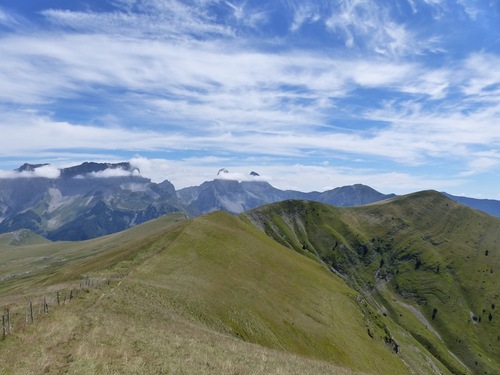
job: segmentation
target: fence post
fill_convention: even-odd
[[[34,316],[33,307],[32,301],[30,301],[30,313],[31,321],[33,324],[34,320]]]
[[[10,314],[10,309],[8,308],[6,309],[7,317],[7,330],[9,334],[11,333],[11,329]]]
[[[2,315],[2,338],[4,341],[6,334],[5,319],[5,315]]]
[[[60,293],[61,292],[57,291],[57,303],[59,307],[60,305]]]

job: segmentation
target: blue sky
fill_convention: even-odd
[[[255,170],[277,187],[311,191],[364,182],[382,192],[407,193],[428,188],[476,197],[500,199],[500,0],[473,0],[279,0],[266,1],[172,0],[38,0],[34,1],[2,0],[0,9],[0,177],[25,162],[46,162],[62,167],[85,161],[131,161],[141,167],[142,174],[158,182],[168,178],[178,189],[213,179],[220,168],[227,168],[239,178]]]

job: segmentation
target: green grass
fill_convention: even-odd
[[[169,307],[184,316],[219,332],[228,334],[253,343],[314,358],[326,360],[360,371],[372,371],[379,373],[396,370],[405,371],[404,366],[381,341],[372,341],[367,334],[362,315],[355,302],[355,293],[342,282],[316,262],[281,247],[246,222],[223,213],[215,213],[195,220],[180,231],[176,239],[165,252],[147,261],[132,272],[131,277],[146,290],[159,292],[158,300],[169,303]]]
[[[344,275],[351,286],[366,296],[374,308],[392,311],[392,318],[422,344],[434,358],[455,373],[498,373],[500,369],[498,331],[500,317],[493,307],[499,305],[500,261],[500,220],[456,203],[436,192],[426,191],[363,207],[337,208],[310,202],[284,202],[259,208],[244,215],[278,241],[285,236],[303,238],[322,262]],[[442,341],[433,336],[425,334],[425,325],[414,318],[398,319],[401,308],[399,301],[416,307],[441,335]],[[286,245],[300,252],[303,248],[289,241]],[[459,361],[445,352],[449,350],[461,359]],[[482,321],[476,323],[471,320],[471,313]],[[385,293],[377,293],[381,286]],[[296,228],[301,228],[295,235]]]
[[[2,371],[6,373],[208,373],[221,374],[356,373],[391,374],[411,373],[401,358],[424,374],[430,367],[424,360],[416,359],[420,352],[397,355],[385,341],[387,335],[401,342],[404,332],[364,304],[362,297],[317,262],[281,246],[246,221],[223,213],[215,213],[190,221],[172,222],[159,232],[143,227],[111,239],[87,241],[86,251],[100,250],[93,256],[88,256],[69,264],[71,272],[61,268],[46,276],[45,283],[52,299],[57,287],[72,285],[68,275],[86,275],[98,279],[114,278],[110,285],[80,293],[78,298],[63,306],[52,306],[49,315],[37,316],[35,324],[22,329],[23,310],[14,315],[18,328],[0,346]],[[10,304],[12,311],[26,303],[25,296]],[[148,238],[138,237],[146,232]],[[368,336],[368,327],[373,337]]]
[[[26,238],[34,238],[39,240],[26,242],[18,245],[12,245],[12,234],[0,235],[0,297],[22,293],[31,293],[38,289],[43,290],[47,285],[70,280],[77,280],[87,272],[108,267],[138,251],[140,247],[153,241],[167,229],[186,219],[183,214],[171,214],[138,226],[134,227],[129,230],[91,240],[78,242],[52,242],[40,239],[40,237],[32,233]]]
[[[131,284],[125,281],[113,290],[95,290],[71,303],[54,311],[43,320],[0,343],[0,373],[5,374],[58,374],[62,373],[81,374],[275,374],[302,374],[306,373],[350,375],[358,373],[322,361],[318,361],[248,343],[237,338],[215,332],[200,324],[196,324],[168,310],[153,306],[148,298],[129,299],[138,291]],[[146,300],[146,305],[139,305]]]

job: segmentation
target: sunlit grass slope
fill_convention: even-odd
[[[87,373],[258,374],[333,374],[368,373],[375,374],[448,373],[445,368],[425,355],[423,348],[388,318],[374,312],[357,293],[318,262],[281,246],[245,220],[219,212],[188,221],[155,222],[165,227],[161,233],[147,227],[137,228],[108,243],[105,238],[80,244],[85,251],[99,250],[96,255],[72,260],[68,267],[59,268],[43,275],[46,287],[70,285],[73,277],[111,278],[113,282],[98,289],[92,289],[63,306],[51,308],[51,312],[29,327],[17,329],[0,344],[0,373]],[[23,295],[19,301],[11,300],[11,308],[26,301],[27,295]],[[394,350],[395,341],[406,346],[405,352]],[[31,285],[32,280],[24,280],[23,285]]]
[[[500,304],[500,220],[461,205],[434,191],[426,191],[363,207],[338,208],[310,202],[288,201],[251,210],[246,216],[277,241],[297,251],[321,260],[325,265],[346,278],[350,284],[365,296],[372,306],[392,318],[397,324],[410,332],[433,358],[454,373],[500,374],[500,316],[497,309]]]
[[[166,229],[186,219],[183,214],[171,214],[132,228],[126,231],[86,241],[74,242],[51,242],[29,231],[25,230],[0,235],[0,296],[31,292],[38,288],[43,291],[46,286],[60,281],[75,280],[83,273],[115,264],[121,259],[139,251],[141,247],[151,242],[158,236],[164,233]]]
[[[132,273],[131,277],[137,289],[136,294],[157,293],[156,298],[182,315],[217,331],[241,338],[246,341],[319,359],[328,360],[357,370],[378,373],[385,373],[405,371],[404,365],[381,340],[373,340],[368,336],[363,314],[356,301],[354,292],[318,263],[280,246],[252,226],[225,213],[220,212],[196,219],[182,230],[166,251],[146,262]]]

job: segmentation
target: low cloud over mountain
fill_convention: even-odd
[[[74,166],[59,169],[47,164],[26,164],[0,177],[0,233],[27,229],[53,240],[82,240],[120,231],[135,225],[171,212],[182,212],[191,217],[222,209],[235,215],[266,204],[292,199],[323,202],[335,206],[359,206],[391,198],[395,194],[383,194],[365,185],[357,184],[340,187],[322,192],[303,192],[295,190],[280,190],[271,185],[268,178],[253,171],[249,174],[233,173],[223,167],[212,181],[207,181],[199,185],[176,190],[173,184],[167,180],[157,183],[141,176],[141,167],[150,172],[154,165],[147,160],[138,158],[130,162],[114,163],[103,163],[87,162]],[[488,208],[495,208],[497,201],[482,202],[468,198],[464,203],[495,215],[496,210],[489,212]]]

